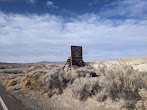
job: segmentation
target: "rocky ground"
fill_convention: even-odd
[[[9,92],[14,95],[17,99],[21,101],[26,108],[30,108],[34,110],[146,110],[147,108],[147,58],[141,59],[125,59],[117,61],[97,62],[88,63],[88,65],[80,68],[76,67],[63,69],[63,65],[54,64],[38,65],[33,66],[29,67],[28,72],[24,74],[0,73],[0,80]]]

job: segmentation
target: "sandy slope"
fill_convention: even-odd
[[[95,68],[99,67],[99,65],[104,66],[118,65],[122,66],[123,65],[131,65],[135,71],[136,70],[137,70],[141,72],[147,71],[147,57],[143,57],[145,58],[130,58],[117,60],[107,61],[100,61],[92,62],[91,65]]]

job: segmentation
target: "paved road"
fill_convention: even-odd
[[[8,110],[27,110],[21,105],[20,101],[17,100],[5,90],[5,89],[0,83],[0,97],[3,101],[6,106],[7,109],[8,107]],[[4,108],[2,106],[2,101],[0,101],[0,110],[4,110]]]
[[[1,104],[0,105],[0,110],[3,110],[3,108]]]

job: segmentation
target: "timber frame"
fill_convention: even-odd
[[[83,60],[82,47],[83,46],[71,46],[71,49],[70,56],[67,60],[64,66],[62,67],[65,68],[68,64],[68,67],[72,68],[70,67],[75,66],[81,67],[85,66],[85,64]]]

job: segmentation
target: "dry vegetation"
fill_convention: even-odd
[[[4,65],[0,65],[0,69],[5,69],[12,68],[12,66]]]
[[[22,91],[27,89],[31,91],[39,91],[41,95],[50,98],[54,97],[52,96],[62,95],[67,89],[71,91],[71,96],[72,96],[74,100],[84,101],[84,102],[88,100],[89,99],[93,100],[98,103],[102,103],[106,102],[110,104],[110,105],[116,102],[120,102],[119,105],[120,110],[122,109],[135,110],[146,110],[147,108],[147,72],[139,72],[132,69],[134,68],[128,65],[112,65],[108,67],[104,64],[103,64],[98,67],[94,68],[90,66],[80,67],[82,68],[75,67],[71,68],[71,70],[65,72],[62,68],[62,66],[60,65],[41,65],[31,66],[28,70],[27,74],[4,74],[0,76],[1,80],[6,87],[11,91],[20,90]]]
[[[21,70],[3,70],[1,71],[0,72],[0,73],[7,74],[18,74],[25,73]]]

